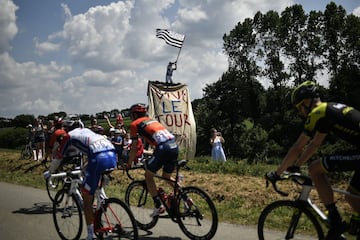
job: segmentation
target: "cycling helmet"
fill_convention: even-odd
[[[84,127],[83,123],[79,120],[65,120],[63,124],[63,126],[66,131],[70,131],[76,128],[82,128]]]
[[[147,106],[146,108],[145,104],[137,103],[139,104],[135,104],[130,107],[130,112],[133,113],[146,113],[147,111]]]
[[[63,121],[64,122],[62,118],[60,117],[55,117],[54,121],[54,125],[56,129],[60,129],[63,125]]]
[[[314,98],[319,97],[318,89],[316,83],[312,81],[306,81],[302,83],[293,90],[291,97],[291,103],[298,108],[299,108],[299,106],[303,101],[305,99],[310,99]]]

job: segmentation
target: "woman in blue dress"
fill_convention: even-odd
[[[226,158],[223,147],[222,145],[225,141],[220,132],[219,132],[214,128],[211,129],[211,134],[210,143],[212,147],[211,152],[212,159],[218,161],[226,161]]]

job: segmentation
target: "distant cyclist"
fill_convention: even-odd
[[[309,167],[309,172],[321,199],[325,205],[329,213],[330,229],[325,239],[337,239],[346,229],[346,225],[343,221],[337,209],[335,204],[333,191],[326,175],[329,172],[333,172],[354,171],[348,191],[354,194],[360,195],[360,112],[352,107],[340,103],[326,102],[321,102],[318,91],[317,85],[311,81],[306,81],[294,89],[291,99],[292,103],[306,120],[303,131],[294,144],[289,150],[282,162],[275,172],[267,173],[266,177],[273,182],[289,167],[295,169],[310,159],[317,151],[328,134],[332,133],[358,148],[353,152],[342,152],[335,154],[325,156],[311,163]],[[356,213],[360,214],[360,201],[354,197],[346,196],[346,199]]]
[[[165,212],[165,207],[161,204],[160,197],[158,196],[156,184],[154,180],[154,174],[163,167],[163,177],[170,179],[173,171],[174,171],[179,152],[177,143],[175,141],[175,137],[159,122],[146,116],[147,109],[145,105],[141,104],[136,104],[130,107],[130,116],[132,121],[130,125],[130,136],[132,140],[128,165],[127,163],[128,168],[131,167],[132,163],[136,161],[137,156],[139,136],[144,138],[146,142],[155,147],[152,158],[147,163],[145,173],[145,177],[148,190],[152,197],[153,198],[155,207],[151,216],[153,217]]]
[[[85,170],[85,174],[83,185],[81,189],[84,202],[84,212],[87,225],[88,235],[87,239],[92,240],[94,235],[93,224],[94,217],[93,216],[92,206],[94,195],[99,183],[101,175],[105,170],[115,170],[117,159],[113,144],[105,137],[92,131],[91,129],[85,128],[77,121],[69,120],[64,122],[64,128],[67,132],[64,136],[61,142],[60,151],[61,153],[65,153],[69,147],[75,147],[80,151],[88,156],[88,162]]]

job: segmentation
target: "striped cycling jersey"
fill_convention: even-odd
[[[168,140],[175,139],[174,135],[169,132],[161,123],[148,117],[142,117],[133,121],[130,125],[130,135],[132,139],[136,139],[138,138],[138,134],[143,137],[150,144],[155,146],[168,141]]]
[[[308,115],[304,127],[304,133],[310,137],[314,136],[315,132],[326,133],[332,133],[354,145],[360,147],[360,112],[353,108],[344,104],[339,103],[327,102],[329,103],[324,102],[316,106]]]

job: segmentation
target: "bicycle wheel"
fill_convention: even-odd
[[[262,212],[258,221],[258,234],[259,240],[284,239],[294,239],[298,240],[313,239],[323,239],[324,235],[323,231],[317,219],[306,207],[295,201],[284,200],[274,202],[267,206]]]
[[[150,217],[153,207],[154,209],[154,204],[151,195],[148,193],[145,181],[134,181],[130,183],[126,191],[125,196],[125,201],[130,208],[136,220],[137,225],[140,229],[147,230],[153,228],[156,224],[158,220],[158,216],[154,217],[155,218]]]
[[[196,187],[186,187],[182,189],[183,191],[177,200],[178,204],[177,210],[178,214],[177,220],[180,227],[184,234],[191,239],[202,240],[211,239],[215,234],[217,230],[218,224],[218,217],[216,208],[213,202],[207,193],[200,189]]]
[[[53,204],[53,218],[56,230],[61,239],[66,240],[78,240],[82,232],[83,222],[82,212],[80,204],[76,199],[76,197],[74,194],[70,195],[68,193],[65,189],[61,189],[56,195]]]
[[[95,213],[95,220],[94,227],[96,236],[100,239],[104,239],[104,234],[111,239],[138,239],[138,231],[135,218],[127,204],[122,201],[116,198],[108,198],[105,203],[99,211],[100,212]]]
[[[25,147],[21,152],[21,159],[28,159],[32,158],[33,154],[32,150],[28,147]]]
[[[58,190],[62,188],[63,183],[63,179],[61,178],[56,178],[52,179],[48,178],[47,180],[46,178],[46,187],[48,195],[51,201],[54,202],[54,199]]]

